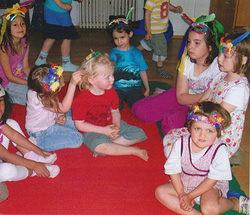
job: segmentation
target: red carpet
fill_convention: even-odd
[[[103,215],[122,214],[134,214],[176,214],[169,211],[156,200],[154,196],[155,188],[159,185],[168,182],[168,176],[164,175],[163,171],[163,167],[165,160],[161,138],[156,124],[146,125],[135,119],[129,108],[122,111],[122,118],[129,123],[142,127],[149,138],[145,141],[136,145],[147,150],[149,154],[149,161],[146,162],[134,156],[99,156],[95,159],[91,152],[83,145],[77,149],[65,149],[57,151],[58,159],[55,164],[59,165],[61,169],[60,175],[53,179],[44,179],[36,177],[30,177],[22,181],[6,183],[10,192],[8,200],[0,203],[0,213],[5,214],[99,214]],[[25,106],[14,105],[11,117],[18,121],[24,131],[25,110]]]

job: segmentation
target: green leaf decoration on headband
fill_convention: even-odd
[[[86,58],[86,60],[89,60],[95,57],[97,57],[102,54],[101,53],[100,51],[95,52],[91,51],[93,52],[89,54]]]
[[[126,21],[128,21],[131,14],[134,10],[134,7],[131,7],[126,17]]]
[[[209,22],[214,21],[215,17],[215,14],[213,13],[209,15],[204,17],[205,16],[202,16],[198,18],[197,18],[196,22],[201,23]]]

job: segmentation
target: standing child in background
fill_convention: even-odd
[[[115,88],[119,98],[119,110],[123,109],[124,105],[124,101],[128,103],[128,107],[132,107],[134,103],[138,101],[146,96],[149,96],[149,92],[150,92],[147,74],[146,71],[149,68],[140,50],[130,45],[130,39],[133,35],[131,24],[129,20],[129,16],[133,10],[133,8],[131,8],[126,18],[127,19],[121,18],[115,19],[110,22],[108,27],[109,27],[115,43],[117,47],[112,49],[109,54],[112,60],[114,60],[116,64],[115,68],[114,77],[115,79],[113,87]],[[145,91],[143,94],[142,87],[142,81],[145,87]]]
[[[156,96],[150,96],[139,101],[133,105],[132,111],[138,119],[145,123],[153,123],[161,120],[161,126],[163,134],[166,135],[171,129],[183,127],[185,123],[187,111],[189,106],[199,101],[203,94],[208,88],[210,83],[213,79],[220,71],[218,65],[217,58],[219,51],[218,47],[219,45],[220,34],[225,32],[223,26],[215,19],[215,15],[212,14],[208,16],[202,16],[196,19],[196,22],[192,23],[187,31],[187,37],[185,45],[186,47],[182,57],[180,66],[178,69],[178,74],[176,88],[175,86],[168,90]]]
[[[27,93],[28,89],[27,82],[27,77],[30,71],[29,62],[28,63],[29,48],[26,25],[25,20],[25,14],[28,10],[24,7],[20,7],[18,3],[11,8],[9,8],[4,12],[0,40],[1,47],[0,52],[0,76],[2,80],[2,85],[8,93],[10,97],[11,102],[20,104],[25,106],[27,99]]]
[[[82,135],[77,130],[70,114],[65,114],[70,110],[74,95],[76,86],[81,79],[82,75],[79,71],[73,73],[70,80],[66,94],[61,102],[59,102],[58,94],[64,84],[62,73],[63,73],[63,68],[53,64],[51,66],[47,65],[43,65],[34,67],[29,74],[28,83],[29,88],[28,93],[27,110],[25,126],[28,134],[36,140],[39,147],[47,151],[52,151],[67,148],[77,148],[81,146],[82,142]]]
[[[112,87],[114,80],[114,65],[108,54],[102,54],[99,52],[92,52],[83,62],[80,69],[82,73],[83,77],[79,85],[80,90],[84,89],[75,97],[72,108],[73,119],[78,130],[83,133],[83,142],[94,154],[94,156],[101,155],[134,155],[146,161],[148,160],[148,154],[146,150],[135,147],[131,147],[130,145],[137,143],[146,139],[146,136],[143,130],[135,126],[129,125],[125,121],[121,120],[121,116],[118,108],[119,106],[119,99],[115,91]]]
[[[220,53],[218,59],[219,68],[223,73],[218,74],[211,83],[209,88],[204,94],[201,100],[208,100],[219,104],[227,110],[231,115],[232,121],[231,126],[226,129],[222,131],[222,135],[221,140],[226,143],[228,148],[230,152],[230,158],[239,149],[241,142],[244,126],[245,119],[245,115],[249,100],[250,93],[248,80],[245,76],[245,72],[250,72],[250,39],[249,32],[243,33],[234,33],[228,34],[221,39],[220,48]]]
[[[65,71],[75,72],[79,67],[71,63],[70,56],[71,44],[71,40],[79,39],[80,35],[77,32],[73,24],[71,19],[70,12],[72,8],[71,3],[72,5],[72,0],[46,0],[44,8],[44,17],[45,21],[44,32],[44,39],[45,39],[43,44],[42,49],[35,63],[37,66],[47,63],[46,59],[50,50],[54,44],[56,40],[63,40],[61,44],[62,66]],[[78,0],[78,2],[82,2],[82,0]]]
[[[171,182],[167,184],[159,186],[156,190],[155,194],[158,201],[168,208],[180,214],[186,215],[187,214],[193,215],[210,214],[221,214],[229,210],[233,210],[249,214],[249,198],[242,196],[238,198],[234,197],[227,198],[227,193],[229,189],[229,180],[232,180],[231,169],[229,159],[229,153],[225,144],[218,138],[221,134],[221,131],[231,124],[230,114],[223,108],[219,105],[212,102],[202,102],[194,105],[189,109],[189,113],[187,117],[187,126],[190,133],[183,136],[176,141],[170,154],[164,166],[165,174],[170,175]],[[193,208],[195,203],[199,203],[201,212]]]
[[[50,165],[55,162],[56,158],[56,154],[51,154],[47,152],[42,150],[38,147],[29,141],[21,134],[8,125],[6,121],[9,110],[5,109],[5,103],[8,108],[8,96],[0,84],[0,119],[1,117],[0,133],[0,183],[7,181],[17,181],[22,180],[30,176],[49,177],[53,178],[57,176],[60,172],[60,168],[56,165]],[[9,143],[10,139],[13,144],[21,154],[17,155],[8,151]]]
[[[169,11],[172,11],[176,13],[181,13],[183,10],[181,6],[176,7],[170,4],[170,0],[160,0],[156,1],[152,0],[147,0],[145,6],[145,29],[146,33],[145,38],[141,40],[140,44],[138,47],[139,50],[144,50],[150,51],[154,50],[152,60],[156,62],[156,74],[164,78],[168,78],[170,79],[174,77],[164,70],[164,62],[167,57],[167,42],[166,38],[164,34],[167,30],[168,26],[169,15]]]

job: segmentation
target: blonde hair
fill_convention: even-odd
[[[113,70],[115,66],[113,61],[112,61],[110,57],[107,53],[103,53],[98,56],[90,58],[89,60],[85,59],[83,61],[79,69],[82,73],[82,78],[78,85],[80,90],[87,89],[89,89],[91,86],[88,79],[90,78],[88,77],[96,77],[99,73],[98,69],[96,68],[99,66],[104,66],[111,67]]]

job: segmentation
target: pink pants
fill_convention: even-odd
[[[170,129],[185,127],[184,126],[186,119],[187,112],[189,107],[184,105],[180,105],[177,100],[176,95],[176,87],[173,87],[168,90],[156,96],[152,97],[152,96],[144,98],[135,103],[132,108],[132,112],[135,116],[137,118],[143,122],[148,124],[156,122],[161,120],[162,134],[166,135]]]

